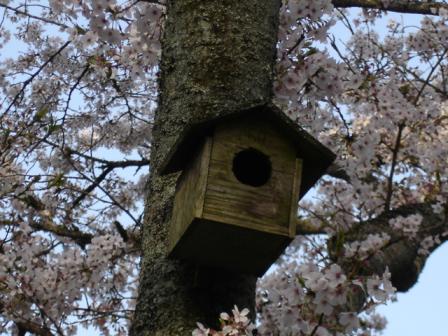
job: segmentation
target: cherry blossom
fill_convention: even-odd
[[[85,325],[97,328],[101,334],[126,335],[135,301],[141,244],[142,206],[145,196],[154,112],[157,106],[157,84],[164,22],[167,14],[165,1],[78,0],[18,1],[1,0],[0,47],[0,325],[0,334],[18,334],[19,325],[29,323],[56,334],[73,335]],[[220,315],[221,330],[214,330],[199,323],[192,335],[252,335],[255,328],[260,335],[373,335],[385,327],[385,320],[373,312],[376,306],[394,298],[395,289],[388,271],[356,272],[399,238],[416,245],[419,257],[427,256],[448,238],[448,229],[427,229],[432,219],[446,216],[448,188],[448,168],[446,140],[448,134],[447,75],[448,11],[442,7],[436,15],[421,16],[419,25],[394,20],[386,24],[387,32],[377,32],[374,25],[385,15],[384,11],[366,9],[358,13],[334,6],[332,1],[284,0],[280,11],[274,87],[275,103],[293,120],[337,154],[337,160],[308,198],[301,201],[299,215],[308,236],[296,239],[272,270],[258,281],[256,312],[240,307]],[[371,232],[367,230],[374,221],[385,223],[384,232]],[[428,204],[432,214],[418,212],[420,204]],[[394,1],[382,1],[384,8],[392,8]],[[334,30],[342,28],[348,33],[342,37]],[[416,212],[400,213],[414,207]]]

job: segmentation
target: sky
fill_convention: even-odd
[[[410,289],[407,293],[397,295],[398,301],[382,307],[377,310],[388,319],[388,324],[383,336],[418,336],[431,335],[442,336],[448,334],[447,330],[448,312],[447,306],[448,300],[448,290],[447,286],[448,274],[448,244],[444,244],[432,253],[425,266],[416,285]]]

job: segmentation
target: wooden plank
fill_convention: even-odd
[[[212,160],[218,160],[227,161],[232,160],[236,153],[248,148],[253,148],[260,151],[270,157],[273,170],[282,171],[292,174],[295,168],[296,151],[293,145],[282,135],[280,131],[268,124],[263,120],[243,120],[237,122],[225,123],[219,125],[215,131],[214,140],[214,147],[212,153]]]
[[[174,203],[172,215],[170,222],[169,240],[168,245],[169,251],[172,251],[175,246],[182,237],[185,232],[194,219],[202,217],[204,203],[204,199],[206,188],[212,143],[212,138],[207,138],[205,142],[191,162],[182,173],[177,183]]]
[[[233,174],[231,162],[211,160],[204,206],[204,212],[203,217],[226,223],[230,223],[250,228],[258,228],[268,232],[283,234],[285,231],[288,236],[290,215],[291,195],[293,187],[294,175],[279,171],[272,171],[271,177],[265,185],[259,187],[255,187],[240,183]]]
[[[245,219],[235,216],[226,216],[226,222],[223,222],[223,213],[218,211],[214,213],[213,211],[209,211],[204,213],[203,220],[211,222],[217,222],[228,225],[257,231],[286,237],[290,238],[289,227],[282,227],[277,225],[273,225],[264,221],[251,221],[249,222]],[[239,239],[237,235],[233,239]],[[247,246],[248,249],[251,246]]]
[[[302,174],[303,160],[298,158],[295,160],[296,166],[295,171],[292,191],[291,196],[291,205],[289,225],[289,235],[292,239],[296,234],[296,219],[298,215],[298,207],[300,188]]]
[[[199,264],[228,269],[235,272],[254,274],[261,276],[280,255],[292,239],[288,236],[287,232],[283,235],[269,233],[262,230],[254,230],[246,228],[214,221],[202,219],[195,219],[189,227],[182,240],[179,241],[172,253],[172,257],[191,260]]]

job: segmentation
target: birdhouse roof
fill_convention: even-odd
[[[281,132],[297,149],[297,157],[303,158],[303,163],[302,178],[300,190],[300,199],[310,189],[325,172],[336,157],[331,151],[293,121],[275,105],[267,104],[221,117],[191,125],[178,137],[176,142],[163,160],[160,170],[161,175],[177,172],[184,169],[188,162],[192,161],[192,156],[197,152],[205,138],[212,135],[216,125],[232,120],[251,118],[259,120],[263,119],[269,122],[273,127],[277,127]]]

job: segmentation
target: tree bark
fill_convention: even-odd
[[[235,304],[242,308],[248,306],[253,312],[256,277],[250,275],[236,274],[220,269],[203,268],[187,262],[167,259],[167,232],[177,175],[160,176],[157,172],[164,157],[184,130],[194,123],[247,109],[270,102],[272,98],[272,78],[275,58],[280,0],[207,0],[170,0],[167,7],[167,19],[163,38],[159,104],[155,118],[153,133],[151,161],[151,175],[148,187],[143,233],[141,270],[139,295],[134,319],[131,329],[131,335],[191,335],[197,320],[215,326],[220,312],[230,310]]]

